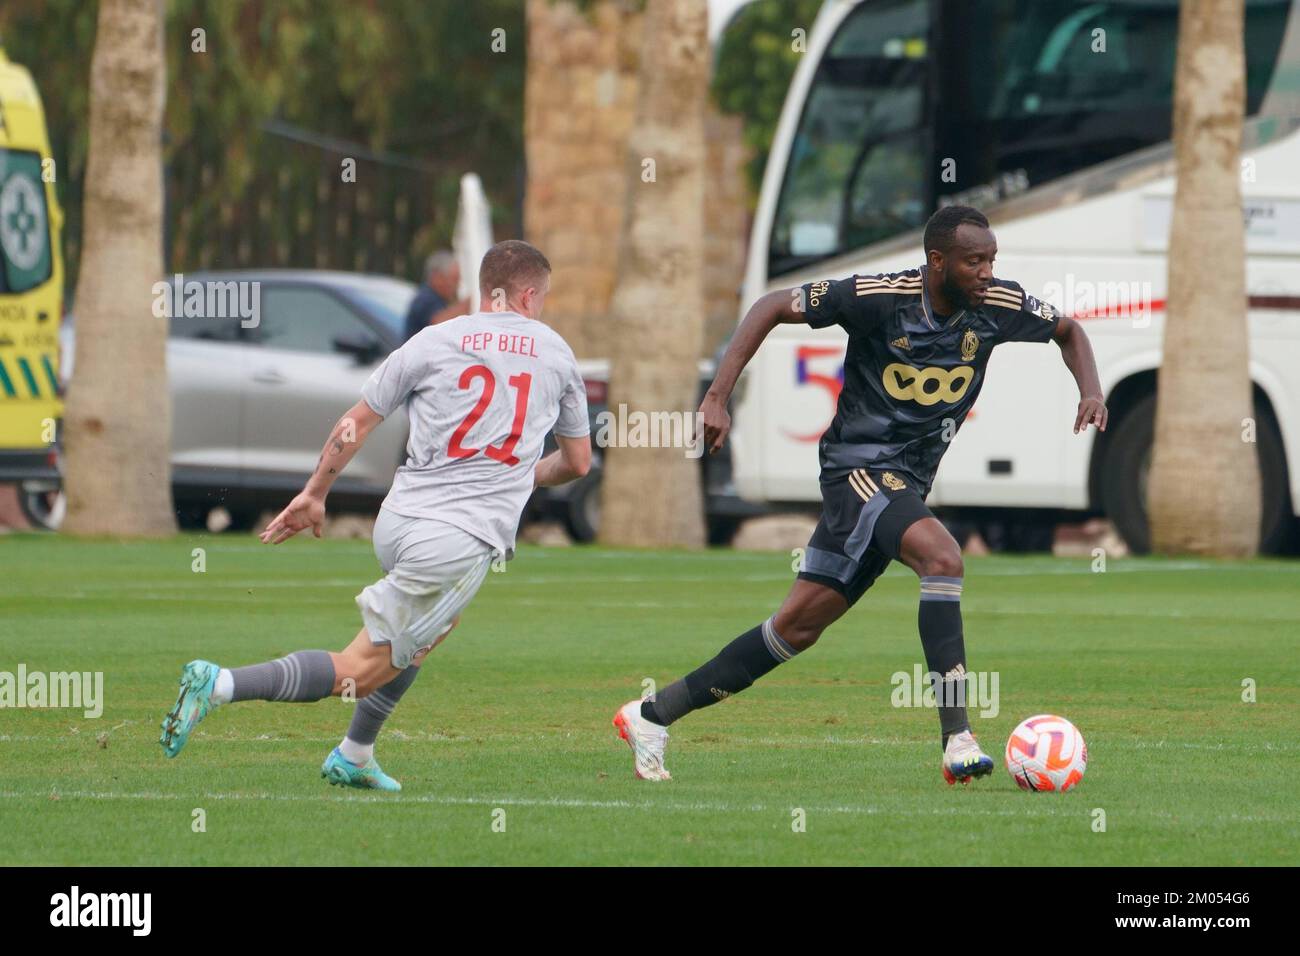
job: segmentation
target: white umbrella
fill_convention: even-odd
[[[487,250],[493,245],[490,206],[485,196],[480,178],[475,173],[468,173],[461,177],[457,219],[453,234],[453,247],[460,269],[460,281],[459,296],[469,300],[471,314],[480,310],[479,283],[478,279],[480,263]]]

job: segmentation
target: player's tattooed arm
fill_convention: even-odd
[[[325,444],[314,472],[304,489],[305,493],[324,499],[338,475],[358,451],[370,433],[383,419],[362,398],[335,423]]]
[[[323,523],[325,498],[337,476],[358,451],[368,434],[383,420],[362,398],[334,426],[318,460],[316,468],[303,490],[267,527],[260,536],[264,543],[277,544],[309,526],[316,537],[320,537]]]
[[[1063,360],[1073,376],[1079,388],[1080,398],[1073,430],[1076,434],[1094,424],[1100,431],[1105,431],[1108,418],[1108,411],[1105,405],[1094,355],[1088,338],[1079,322],[1062,315],[1053,334],[1053,339],[1061,349]]]
[[[773,291],[759,298],[747,312],[730,341],[716,372],[715,377],[702,402],[699,410],[703,425],[703,441],[710,454],[720,450],[730,429],[730,419],[727,409],[727,404],[739,376],[767,336],[780,323],[806,323],[806,317],[799,308],[801,290],[796,288]]]

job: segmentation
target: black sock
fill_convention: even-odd
[[[930,576],[921,578],[921,591],[918,616],[918,626],[928,669],[931,674],[941,725],[942,745],[945,749],[950,735],[969,729],[965,703],[966,678],[964,645],[960,607],[962,578]]]
[[[753,682],[796,654],[796,650],[778,635],[771,619],[741,635],[726,646],[709,662],[660,691],[654,699],[642,701],[641,717],[662,726],[667,726],[691,711],[712,705],[751,686]]]

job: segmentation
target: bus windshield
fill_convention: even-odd
[[[924,182],[929,149],[924,130],[924,103],[928,72],[929,4],[926,0],[889,0],[862,5],[845,20],[819,65],[791,148],[771,238],[770,273],[777,274],[918,225],[927,214]]]
[[[920,227],[937,206],[954,201],[982,206],[1170,138],[1178,10],[1177,0],[994,0],[976,5],[962,0],[865,0],[844,19],[817,69],[790,150],[769,244],[769,275],[774,276]],[[1272,79],[1291,6],[1291,0],[1247,0],[1247,116],[1256,114]]]

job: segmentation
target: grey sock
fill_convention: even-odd
[[[298,702],[316,701],[331,696],[335,678],[335,670],[329,652],[317,650],[295,652],[283,658],[231,670],[233,681],[232,701],[255,700]]]
[[[408,666],[389,682],[358,701],[346,737],[357,744],[373,745],[384,723],[408,688],[412,685],[418,675],[420,668],[416,666]]]

